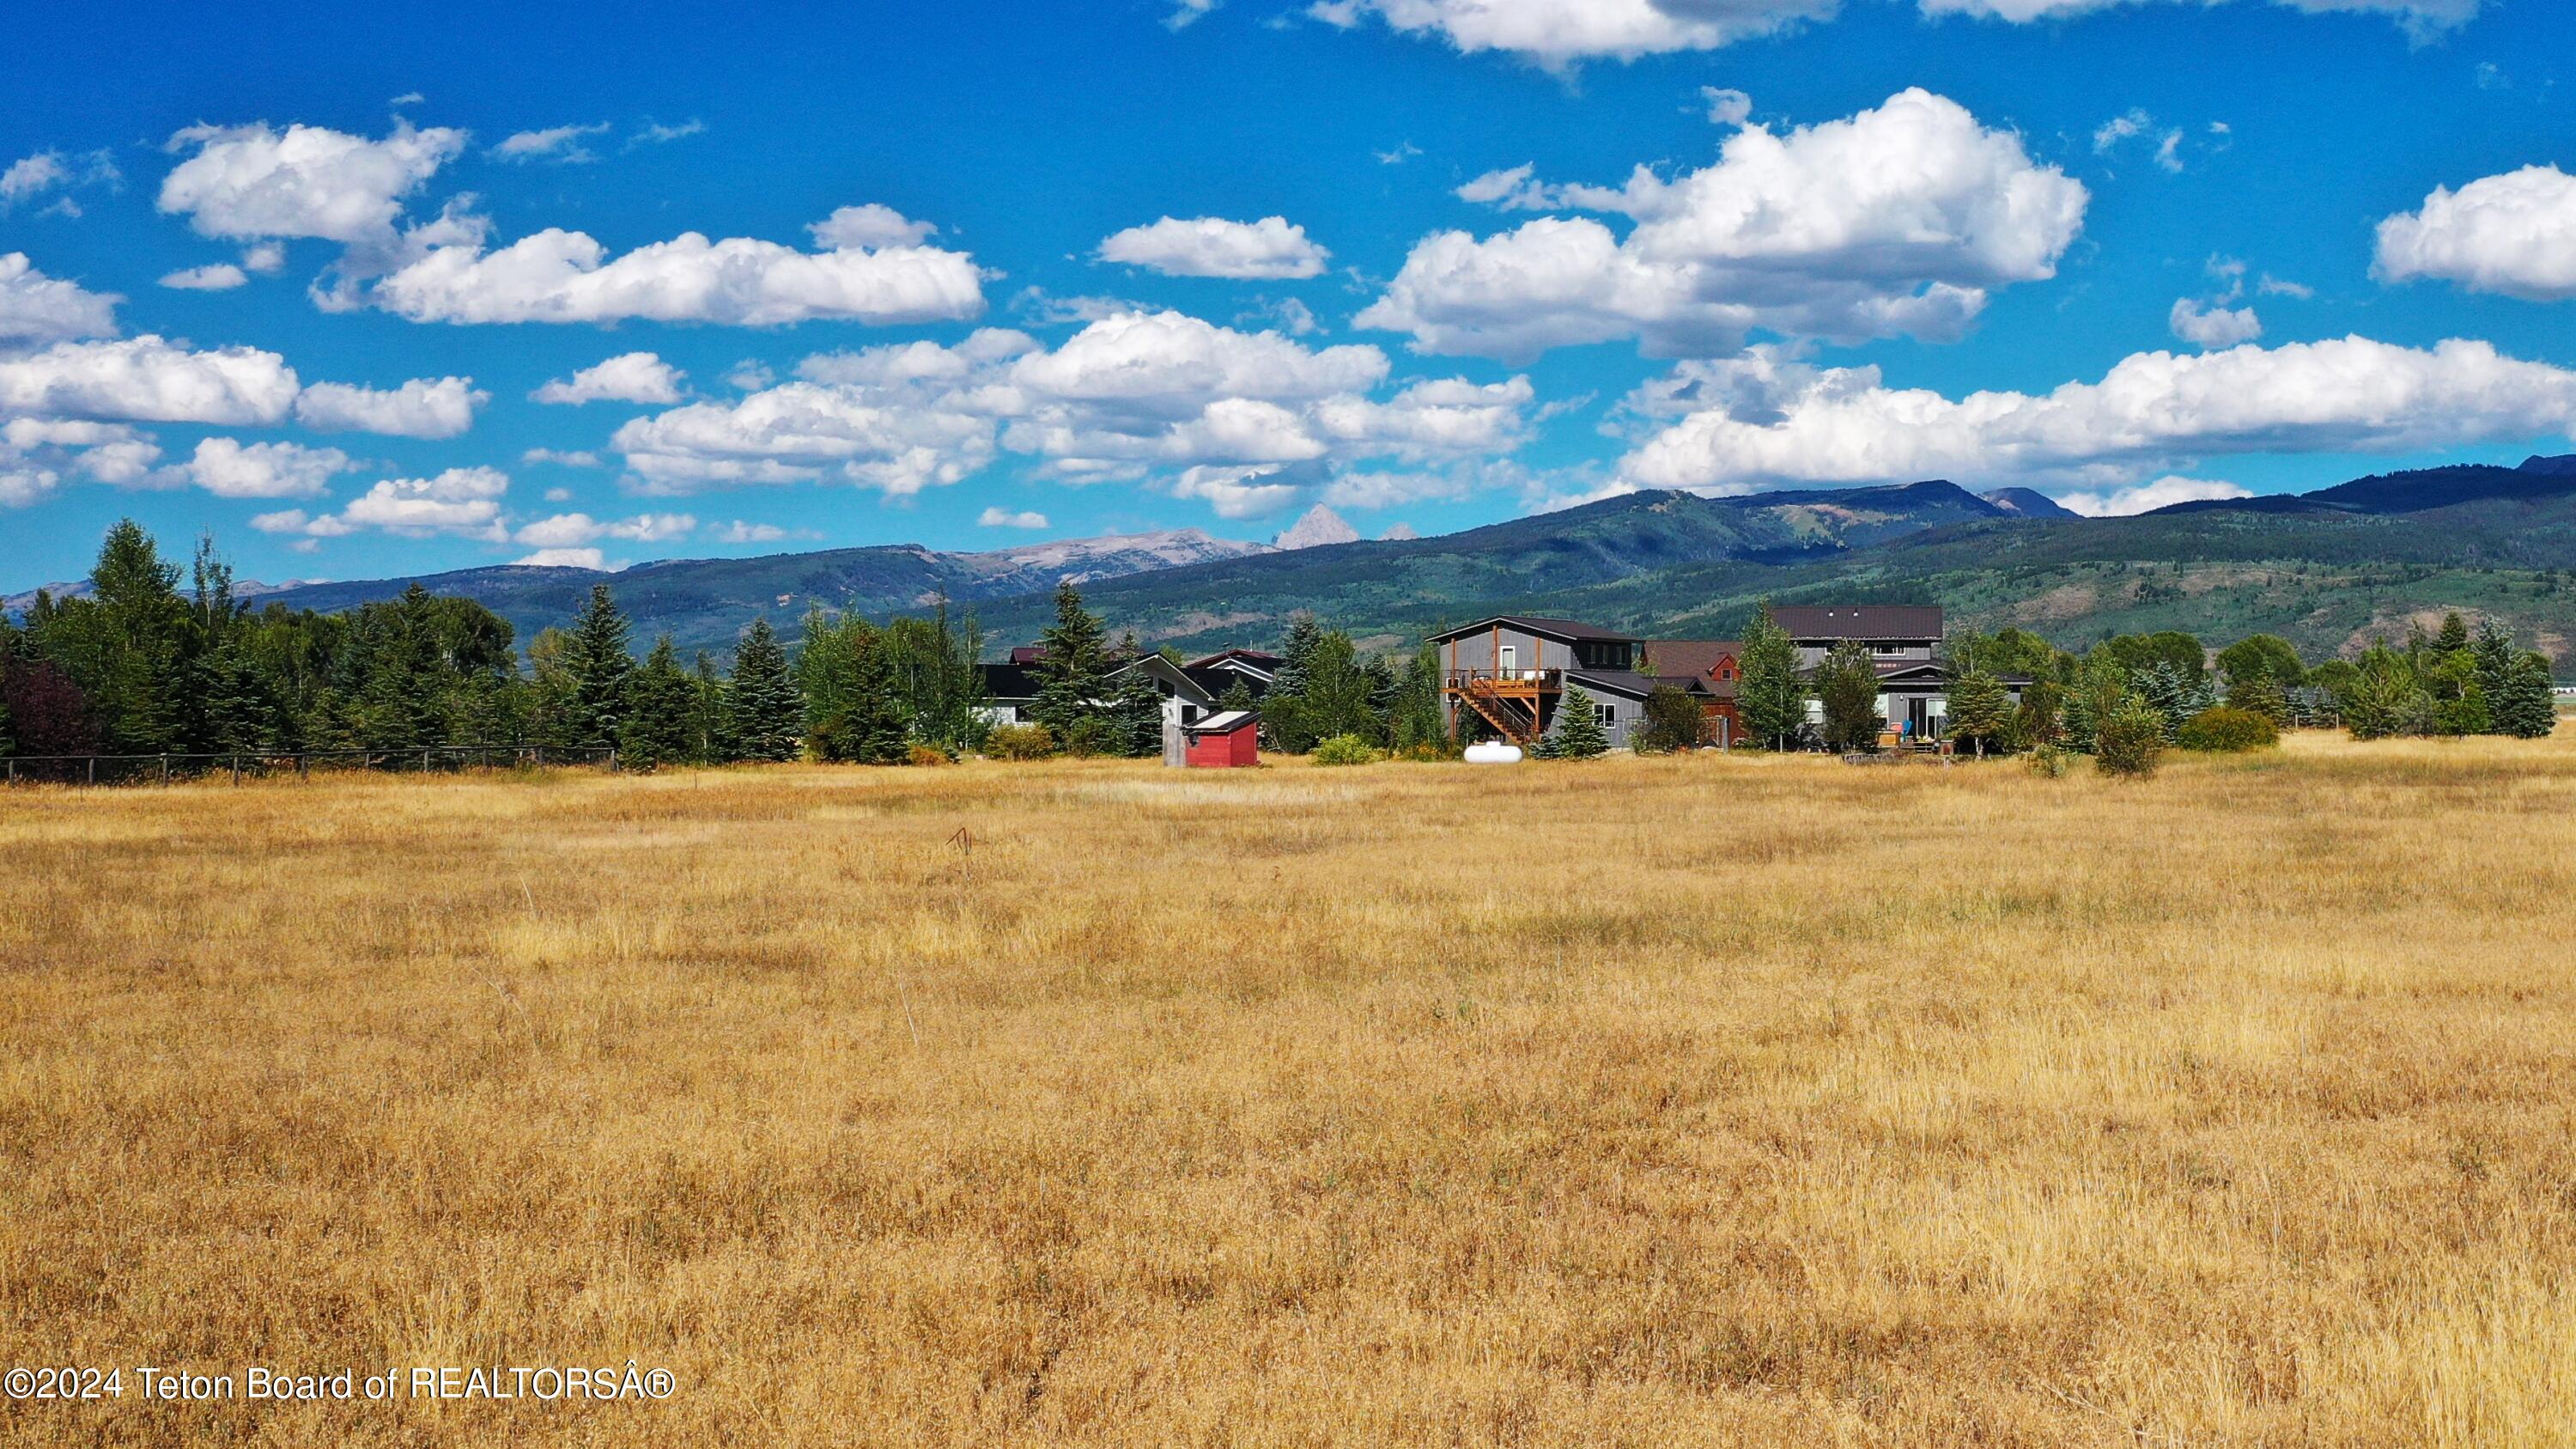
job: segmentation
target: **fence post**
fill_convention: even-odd
[[[232,784],[237,788],[241,782],[241,762],[239,753],[235,752],[231,759]]]
[[[615,773],[618,767],[616,747],[612,746],[608,748],[607,759],[608,772]]]
[[[431,770],[431,750],[424,748],[422,758],[422,769],[425,775]]]
[[[96,771],[97,757],[93,754],[88,760],[87,766],[88,774],[88,784],[92,786],[96,785]]]
[[[170,783],[170,768],[169,757],[167,753],[163,753],[159,758],[161,783],[166,786]]]
[[[305,752],[299,752],[295,755],[298,771],[299,780],[305,780],[309,778],[309,754]]]

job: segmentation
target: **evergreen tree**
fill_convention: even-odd
[[[1558,759],[1593,759],[1607,753],[1611,744],[1598,716],[1598,704],[1590,694],[1578,686],[1568,686],[1558,706],[1558,723],[1547,739],[1552,748],[1546,757]]]
[[[1134,662],[1118,676],[1111,709],[1117,753],[1130,758],[1158,758],[1162,753],[1165,700],[1142,661],[1132,632],[1123,640],[1123,651]]]
[[[1970,744],[1978,756],[1986,754],[1990,746],[1999,748],[2006,735],[2012,707],[2009,693],[1995,676],[1980,670],[1971,670],[1952,681],[1948,695],[1948,731],[1953,738]]]
[[[2226,700],[2231,707],[2268,718],[2276,727],[2290,724],[2292,715],[2289,697],[2282,685],[2267,673],[2257,673],[2232,684]]]
[[[2433,644],[2434,651],[2446,655],[2458,653],[2469,648],[2472,641],[2469,629],[2462,615],[2454,611],[2447,614]]]
[[[808,642],[799,661],[800,673],[808,678],[807,702],[809,713],[818,715],[809,733],[815,756],[829,762],[884,765],[905,763],[908,758],[910,716],[896,695],[893,663],[880,630],[853,614],[839,624],[816,631],[810,623]]]
[[[2025,687],[2013,717],[2010,732],[2013,747],[2018,749],[2055,748],[2065,739],[2064,708],[2067,692],[2064,686],[2052,680],[2040,679]]]
[[[1787,748],[1806,727],[1806,692],[1799,678],[1798,657],[1794,643],[1774,618],[1768,601],[1763,602],[1748,629],[1739,661],[1738,709],[1749,735],[1775,749]]]
[[[2480,688],[2492,714],[2511,687],[2513,675],[2518,661],[2509,636],[2492,618],[2483,620],[2469,648]],[[2491,723],[2491,731],[2499,733],[2510,733],[2499,718]]]
[[[1259,702],[1252,693],[1246,680],[1238,675],[1219,698],[1217,707],[1221,711],[1253,710],[1259,706]]]
[[[205,705],[207,748],[220,753],[253,753],[278,748],[279,710],[266,678],[242,649],[233,646],[221,649],[207,673],[209,692]]]
[[[1270,694],[1301,698],[1307,693],[1309,676],[1316,653],[1323,641],[1323,631],[1312,613],[1300,610],[1292,616],[1289,632],[1282,650],[1282,663],[1273,680]]]
[[[1828,747],[1840,750],[1875,749],[1884,721],[1877,708],[1879,681],[1874,662],[1867,646],[1851,640],[1836,643],[1816,672],[1815,689],[1824,709],[1824,741]]]
[[[2494,723],[2498,731],[2522,739],[2546,738],[2554,733],[2557,726],[2557,714],[2550,663],[2547,656],[2533,651],[2518,655],[2493,703]]]
[[[2341,695],[2344,722],[2354,738],[2363,740],[2421,734],[2430,727],[2434,702],[2418,678],[2408,655],[2395,652],[2383,644],[2375,644],[2363,654],[2353,678]]]
[[[635,666],[629,649],[629,623],[615,606],[609,586],[596,584],[563,645],[563,664],[569,675],[570,693],[566,700],[565,743],[577,747],[614,746],[628,714],[626,687]]]
[[[1031,715],[1069,749],[1097,752],[1107,745],[1104,635],[1100,621],[1085,609],[1078,588],[1067,582],[1056,591],[1056,623],[1041,633],[1043,682],[1031,710]]]
[[[799,757],[803,741],[803,700],[788,670],[785,654],[765,616],[754,621],[738,646],[725,700],[729,739],[738,758],[755,761],[787,761]]]
[[[690,761],[697,708],[695,683],[681,664],[670,636],[662,635],[642,666],[629,675],[622,690],[625,709],[618,739],[620,767],[649,772],[665,766],[683,764]]]
[[[181,695],[194,633],[189,606],[177,593],[178,568],[162,559],[151,537],[131,520],[120,520],[107,533],[91,575],[91,596],[59,601],[42,596],[28,620],[32,644],[65,674],[84,699],[110,753],[144,754],[183,751],[190,745]]]

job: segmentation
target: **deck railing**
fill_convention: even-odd
[[[1452,692],[1467,692],[1480,689],[1490,689],[1500,692],[1540,692],[1561,690],[1563,671],[1556,669],[1524,669],[1502,670],[1454,669],[1448,672],[1447,688]]]

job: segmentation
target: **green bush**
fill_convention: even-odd
[[[2026,767],[2033,773],[2049,779],[2063,778],[2069,769],[2069,753],[2053,744],[2040,744],[2032,748],[2026,758]]]
[[[2178,742],[2182,749],[2200,752],[2235,753],[2276,747],[2279,742],[2278,728],[2270,717],[2249,709],[2221,706],[2204,711],[2187,721],[2179,731]]]
[[[1380,758],[1379,752],[1355,735],[1341,734],[1319,742],[1311,754],[1315,764],[1323,766],[1344,766],[1372,764]]]
[[[1043,724],[1001,724],[990,731],[985,743],[985,752],[992,757],[1011,760],[1034,760],[1054,754],[1055,743],[1051,732]]]
[[[2142,703],[2132,699],[2098,724],[2096,731],[2096,768],[2104,773],[2141,778],[2154,774],[2165,746],[2162,714]]]

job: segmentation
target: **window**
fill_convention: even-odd
[[[1617,705],[1610,703],[1597,703],[1595,707],[1597,722],[1605,726],[1614,725],[1618,720]]]
[[[1906,647],[1903,643],[1879,642],[1873,645],[1873,652],[1879,656],[1894,656],[1901,655],[1906,652]]]
[[[1505,676],[1513,674],[1517,667],[1517,645],[1500,645],[1498,661],[1498,671]]]

